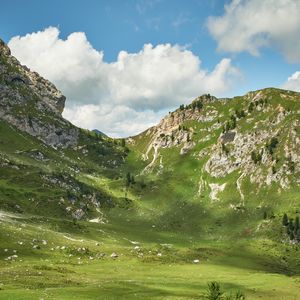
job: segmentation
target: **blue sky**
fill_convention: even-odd
[[[98,68],[107,68],[114,69],[113,64],[117,62],[119,53],[123,51],[133,55],[142,51],[145,44],[152,44],[154,48],[149,50],[149,55],[145,55],[146,50],[140,55],[143,62],[148,56],[152,64],[158,60],[154,55],[162,56],[154,51],[156,46],[170,44],[171,49],[162,48],[163,55],[173,55],[174,59],[163,64],[165,72],[169,65],[171,69],[175,60],[185,56],[181,65],[185,67],[185,62],[197,58],[201,63],[197,75],[187,74],[183,81],[177,77],[172,79],[175,85],[187,80],[189,76],[197,76],[203,71],[212,77],[216,66],[224,59],[230,61],[222,78],[210,78],[206,86],[213,86],[213,80],[217,80],[216,87],[208,88],[200,85],[207,80],[199,76],[199,94],[207,91],[220,96],[231,96],[270,86],[278,87],[287,84],[288,78],[299,70],[300,59],[295,51],[300,52],[299,43],[295,42],[299,37],[300,8],[298,0],[248,0],[243,1],[199,0],[184,1],[180,0],[114,0],[106,1],[102,0],[42,1],[32,0],[22,1],[11,0],[1,2],[0,36],[7,44],[15,36],[23,37],[34,32],[41,32],[50,27],[59,30],[56,41],[64,42],[71,33],[84,32],[86,40],[79,39],[83,44],[88,43],[92,49],[104,55],[101,59],[95,57],[89,52],[97,65],[97,59],[102,61]],[[49,72],[46,64],[42,65],[41,58],[38,62],[33,59],[48,50],[40,49],[38,53],[33,53],[36,49],[31,39],[27,38],[10,44],[13,53],[18,59],[54,82],[68,97],[66,117],[79,126],[79,122],[88,128],[97,127],[115,136],[134,134],[159,120],[165,112],[177,106],[179,100],[173,103],[167,100],[168,94],[164,92],[150,96],[148,89],[130,104],[129,96],[113,95],[111,91],[95,90],[97,96],[83,93],[78,100],[70,91],[72,87],[70,82],[63,82],[59,72],[66,72],[60,69]],[[83,122],[85,118],[90,119],[96,115],[108,114],[109,108],[103,99],[108,97],[119,97],[117,104],[124,119],[124,123],[118,125],[120,129],[109,130],[111,126],[102,126],[101,121]],[[127,77],[108,70],[108,76],[128,88],[133,88],[137,85],[140,92],[144,81],[133,84],[139,80],[136,76],[128,84]],[[196,82],[186,93],[182,93],[182,103],[190,101],[192,96],[197,96]],[[95,70],[97,81],[93,81],[82,87],[81,92],[92,86],[92,82],[99,86],[105,73],[100,74]],[[138,66],[141,60],[134,62],[135,56],[128,58],[126,66],[130,69],[130,74],[134,73],[132,65]],[[53,51],[48,55],[59,62],[62,51]],[[83,105],[85,109],[94,110],[85,115],[78,115]],[[298,90],[298,77],[288,86]],[[284,12],[281,20],[276,25],[276,12]],[[126,113],[136,120],[136,124],[128,125],[131,121],[126,119]],[[74,69],[90,68],[89,64],[78,66],[78,61]],[[175,45],[181,45],[180,49],[171,51]],[[88,82],[87,78],[80,78],[82,84]],[[79,43],[73,42],[70,47],[76,47]],[[151,75],[155,76],[159,69],[155,69]],[[266,20],[267,24],[260,24],[261,19]],[[75,57],[80,62],[79,55],[77,50]],[[170,86],[169,98],[174,88]],[[286,18],[284,14],[291,20],[289,25]],[[104,111],[99,111],[99,106],[104,107]],[[146,117],[150,122],[142,122]],[[85,48],[79,52],[84,55]],[[190,51],[192,56],[183,52]],[[244,16],[250,18],[246,22]],[[48,38],[45,33],[42,38]],[[234,78],[227,80],[226,76]]]

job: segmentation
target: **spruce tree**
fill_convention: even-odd
[[[282,222],[283,226],[287,226],[289,223],[287,214],[285,213],[283,216]]]
[[[126,186],[130,186],[131,180],[131,175],[129,171],[126,176]]]
[[[287,233],[289,236],[292,241],[294,238],[294,228],[295,228],[293,223],[293,219],[290,219],[287,227]]]

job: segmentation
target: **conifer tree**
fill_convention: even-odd
[[[283,226],[287,226],[288,224],[289,223],[287,214],[285,213],[283,216],[282,222]]]
[[[287,229],[287,233],[289,236],[291,240],[293,240],[295,236],[294,235],[294,228],[295,228],[294,226],[293,219],[290,219],[288,223]]]
[[[126,186],[130,186],[131,180],[131,175],[129,171],[126,176]]]

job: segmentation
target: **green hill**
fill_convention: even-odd
[[[241,289],[248,299],[297,299],[300,291],[299,281],[300,259],[299,249],[300,177],[300,93],[271,88],[252,92],[230,99],[218,99],[210,95],[200,96],[187,106],[182,106],[162,119],[159,124],[136,136],[125,139],[112,139],[98,133],[77,128],[61,116],[64,106],[65,98],[53,84],[20,64],[10,53],[8,47],[0,40],[0,295],[0,299],[198,299],[205,297],[207,282],[219,281],[228,295]]]

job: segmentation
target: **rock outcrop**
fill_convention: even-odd
[[[76,146],[79,132],[77,128],[62,118],[61,114],[64,108],[66,99],[58,89],[50,82],[42,77],[37,73],[30,70],[26,66],[22,66],[16,58],[12,56],[9,47],[0,39],[0,118],[5,120],[19,129],[37,137],[47,144],[56,147],[63,147]]]
[[[192,140],[194,133],[193,128],[188,128],[182,125],[184,122],[194,120],[200,122],[209,122],[213,120],[217,117],[217,113],[213,108],[209,109],[202,113],[202,107],[217,100],[217,98],[209,95],[204,95],[197,98],[189,105],[185,107],[181,106],[180,108],[164,117],[157,126],[152,127],[145,132],[146,135],[150,136],[150,141],[146,152],[143,156],[144,161],[149,159],[149,153],[153,150],[154,153],[153,158],[143,171],[143,173],[150,171],[159,157],[159,149],[163,148],[180,147],[180,154],[183,155],[188,153],[195,145],[195,144]]]
[[[217,177],[225,181],[228,176],[236,176],[236,189],[243,203],[244,199],[243,182],[247,181],[261,188],[277,184],[279,189],[286,189],[295,184],[299,184],[300,162],[300,122],[300,93],[270,88],[248,93],[244,96],[231,99],[220,99],[207,95],[199,97],[189,105],[181,107],[163,118],[159,124],[133,139],[138,144],[140,138],[145,144],[145,139],[148,139],[147,149],[141,158],[149,162],[143,172],[158,171],[162,169],[160,162],[164,160],[160,150],[164,148],[178,148],[179,155],[190,155],[202,161],[202,166],[198,173],[201,178],[203,173],[208,175],[208,183],[200,179],[199,193],[203,192],[205,186],[211,189],[210,199],[217,200],[217,193],[224,191],[225,185],[218,189],[214,182]]]

